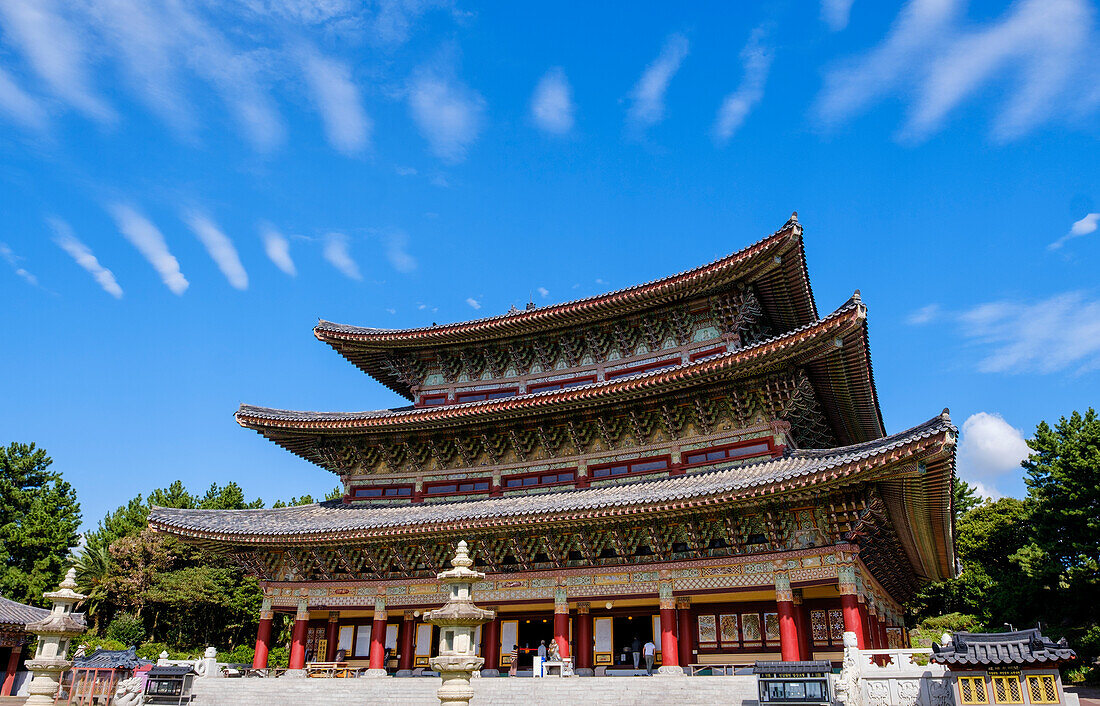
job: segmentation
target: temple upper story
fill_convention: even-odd
[[[534,307],[467,322],[397,330],[358,327],[321,321],[313,333],[358,367],[420,407],[499,399],[581,386],[669,368],[735,350],[818,319],[806,270],[800,227],[795,214],[779,231],[747,248],[703,266],[615,292],[546,307]]]

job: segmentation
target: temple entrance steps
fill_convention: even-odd
[[[609,706],[650,706],[661,703],[710,705],[757,706],[755,677],[745,676],[682,677],[601,677],[565,679],[499,678],[478,679],[473,682],[475,694],[470,706],[511,706],[519,704]],[[194,706],[348,706],[433,706],[439,703],[436,695],[441,679],[425,678],[343,679],[198,679],[194,682]]]

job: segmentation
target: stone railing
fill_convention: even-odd
[[[157,661],[157,666],[188,666],[194,669],[199,678],[211,677],[216,678],[222,677],[224,669],[232,664],[217,661],[217,650],[213,647],[207,647],[202,658],[187,660],[169,660],[167,652],[162,652]]]
[[[952,706],[953,700],[950,682],[945,676],[946,672],[943,666],[931,662],[931,649],[899,649],[861,650],[857,648],[855,633],[844,633],[844,658],[842,670],[836,681],[837,699],[846,706]]]

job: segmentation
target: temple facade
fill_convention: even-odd
[[[731,255],[691,270],[600,296],[466,322],[402,330],[366,328],[320,321],[313,335],[409,402],[401,408],[353,413],[304,412],[242,405],[237,422],[341,478],[344,498],[308,506],[242,511],[152,509],[151,527],[228,555],[261,580],[265,596],[255,665],[265,665],[273,611],[295,614],[290,668],[342,654],[365,667],[408,670],[427,665],[438,642],[422,614],[443,604],[445,596],[434,577],[464,539],[485,581],[477,585],[474,600],[497,614],[477,636],[487,668],[505,667],[511,649],[555,641],[581,672],[632,663],[630,650],[652,638],[666,672],[697,664],[744,664],[762,660],[841,659],[843,631],[855,632],[862,648],[900,646],[904,640],[902,605],[922,583],[954,575],[952,484],[957,431],[945,412],[907,431],[886,435],[872,373],[865,308],[858,291],[833,312],[820,316],[809,284],[800,223],[794,215],[779,231]]]

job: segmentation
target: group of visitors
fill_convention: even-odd
[[[623,646],[622,653],[621,663],[625,665],[632,662],[635,670],[639,670],[643,657],[646,667],[647,675],[652,675],[656,654],[656,646],[652,639],[648,640],[643,644],[639,636],[635,635],[631,643]]]

